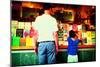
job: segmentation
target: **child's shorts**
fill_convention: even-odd
[[[70,63],[78,62],[78,55],[68,55],[67,62]]]

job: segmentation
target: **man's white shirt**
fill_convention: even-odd
[[[37,17],[35,21],[33,27],[34,25],[34,29],[38,31],[38,36],[39,34],[38,38],[38,42],[45,41],[54,41],[53,33],[57,31],[58,31],[57,23],[56,19],[51,16],[51,15],[44,14],[42,15]]]

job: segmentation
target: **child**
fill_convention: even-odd
[[[67,62],[78,62],[78,57],[77,53],[78,49],[78,44],[80,41],[78,38],[78,37],[75,31],[71,30],[70,32],[69,30],[69,36],[67,40],[68,42],[68,55]]]

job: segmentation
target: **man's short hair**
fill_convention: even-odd
[[[44,12],[44,10],[42,9],[39,10],[39,15],[42,15]]]
[[[50,3],[44,3],[43,8],[44,10],[48,10],[53,7],[52,6]]]

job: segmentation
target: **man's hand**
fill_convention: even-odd
[[[58,36],[57,32],[54,32],[54,37],[55,41],[56,53],[57,55],[58,51]]]
[[[56,54],[58,54],[58,45],[56,45]]]
[[[35,46],[34,49],[36,54],[38,54],[38,47]]]

